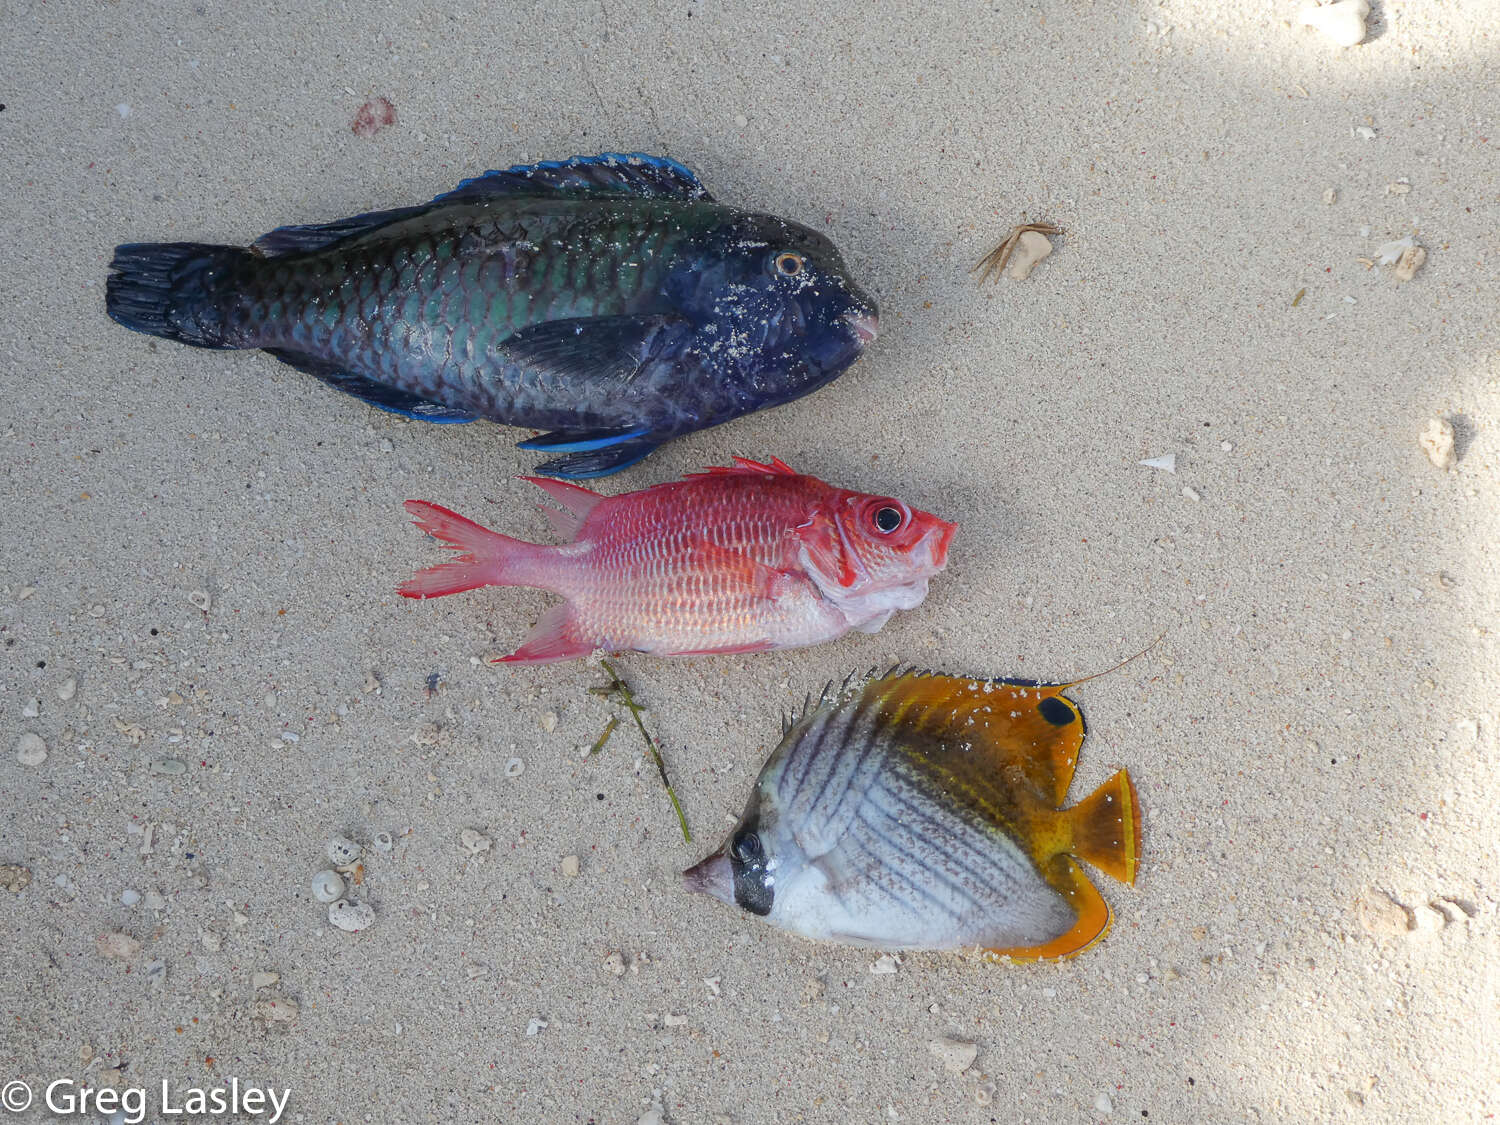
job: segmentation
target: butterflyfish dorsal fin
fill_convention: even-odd
[[[1077,705],[1060,693],[1069,685],[1049,685],[1017,680],[982,680],[906,669],[869,682],[865,690],[878,698],[882,720],[920,734],[928,757],[965,775],[981,766],[999,775],[1024,778],[1040,802],[1053,810],[1061,807],[1072,779],[1085,733],[1083,716]]]

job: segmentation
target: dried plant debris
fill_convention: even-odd
[[[1008,265],[1012,265],[1011,276],[1019,280],[1025,278],[1039,261],[1050,253],[1052,248],[1047,236],[1062,235],[1062,228],[1052,223],[1021,223],[1013,228],[1002,242],[971,269],[970,273],[979,272],[981,286],[993,276],[997,281]],[[1017,257],[1018,247],[1023,252]],[[1012,264],[1013,255],[1017,260]]]
[[[685,841],[690,842],[692,838],[680,803],[667,775],[665,764],[656,743],[647,732],[641,719],[644,709],[635,700],[629,688],[608,660],[600,660],[601,665],[611,678],[609,683],[589,688],[590,692],[618,703],[629,710],[654,762],[675,812]],[[602,746],[609,731],[613,730],[612,724],[596,745],[596,749]]]

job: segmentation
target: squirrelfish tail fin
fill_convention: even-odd
[[[1134,884],[1140,856],[1141,811],[1138,797],[1127,770],[1122,769],[1079,804],[1065,811],[1072,828],[1072,846],[1066,850],[1125,884]]]
[[[201,347],[220,348],[237,346],[225,341],[219,283],[225,273],[251,255],[241,248],[197,243],[143,243],[117,245],[106,286],[106,314],[129,329]]]
[[[454,550],[462,552],[456,560],[422,570],[398,587],[398,593],[406,597],[423,599],[456,593],[488,585],[513,586],[533,586],[546,589],[557,589],[548,578],[545,559],[554,549],[501,535],[438,505],[418,500],[407,500],[405,507],[415,518],[416,525]]]

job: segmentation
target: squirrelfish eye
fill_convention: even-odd
[[[888,506],[877,509],[873,516],[873,524],[876,530],[883,534],[892,533],[902,525],[904,517],[899,509]]]
[[[774,260],[774,268],[781,276],[794,277],[801,273],[805,264],[803,256],[790,252],[784,252],[777,255]]]
[[[731,847],[734,857],[743,863],[753,863],[759,860],[763,855],[763,848],[759,837],[753,832],[743,832],[733,840]]]

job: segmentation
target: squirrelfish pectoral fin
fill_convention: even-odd
[[[571,196],[604,198],[624,196],[643,198],[709,202],[713,199],[694,173],[673,159],[638,153],[605,153],[593,156],[578,156],[562,161],[549,161],[488,172],[461,182],[456,188],[435,198],[434,203],[472,202],[503,196],[563,194]]]
[[[987,955],[1021,961],[1064,959],[1074,957],[1095,945],[1107,935],[1112,923],[1112,911],[1096,888],[1070,856],[1059,855],[1044,870],[1044,877],[1064,898],[1077,915],[1077,921],[1070,929],[1052,940],[1031,947],[989,948],[984,951]]]
[[[414,419],[438,423],[466,423],[476,420],[478,415],[470,411],[425,399],[413,394],[348,371],[321,359],[286,349],[268,347],[267,352],[288,365],[312,375],[324,383],[379,409]]]
[[[572,380],[588,383],[627,384],[657,352],[669,350],[677,337],[689,329],[685,318],[666,316],[624,316],[564,318],[526,326],[503,341],[498,349],[502,357],[530,370],[536,378]]]
[[[1082,714],[1073,702],[1060,694],[1066,685],[1041,685],[1023,681],[993,681],[907,671],[872,681],[865,690],[879,695],[883,716],[892,722],[908,723],[934,740],[928,756],[941,760],[938,764],[965,774],[981,771],[996,777],[1010,771],[1027,781],[1037,797],[1055,809],[1064,802],[1086,732]]]

